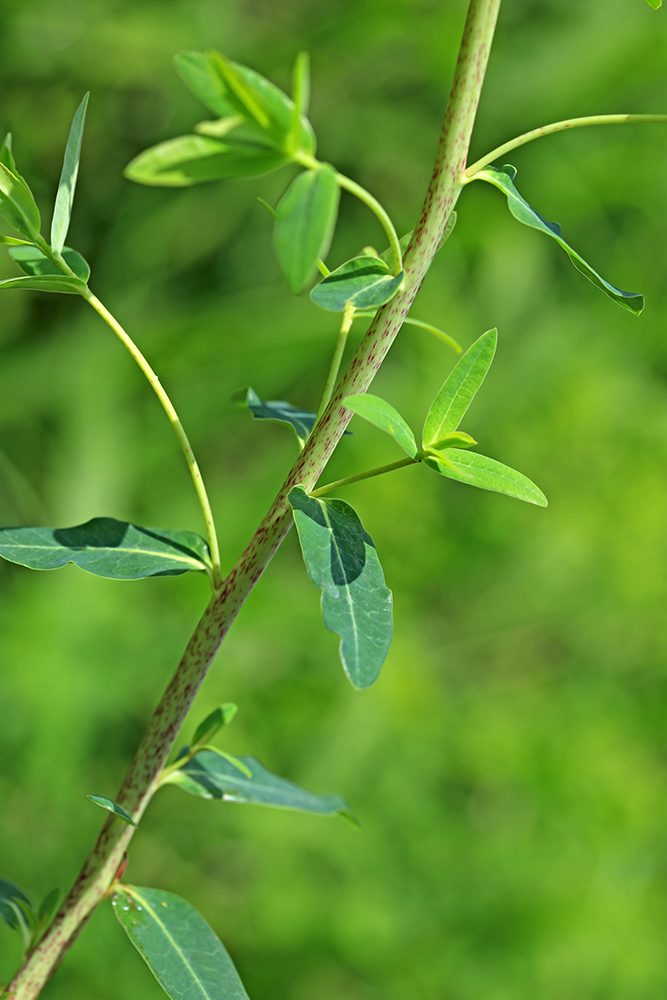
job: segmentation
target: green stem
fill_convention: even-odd
[[[352,325],[355,312],[354,307],[348,303],[345,308],[343,318],[326,383],[317,413],[317,421],[321,417],[331,398],[337,379],[348,335]]]
[[[212,566],[212,584],[215,592],[221,588],[222,582],[220,556],[219,548],[213,515],[204,482],[190,443],[179,417],[168,395],[162,386],[158,377],[142,353],[124,329],[94,294],[88,289],[81,295],[104,320],[116,334],[132,356],[152,387],[168,417],[184,454],[190,472],[205,521]]]
[[[465,172],[465,184],[474,179],[475,175],[486,166],[512,150],[541,137],[570,129],[593,125],[616,124],[667,123],[667,115],[613,114],[581,117],[561,121],[540,127],[523,134],[507,142],[493,150],[488,154],[468,167]]]
[[[316,497],[324,495],[336,489],[341,488],[350,484],[385,474],[410,465],[418,463],[418,460],[409,457],[389,464],[330,483],[311,492],[309,496]]]
[[[403,323],[424,329],[431,333],[440,339],[459,355],[463,353],[463,350],[456,340],[434,326],[425,322],[414,319],[407,316]]]

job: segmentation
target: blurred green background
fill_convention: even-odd
[[[292,533],[240,616],[196,702],[185,732],[222,700],[241,706],[224,744],[314,791],[343,793],[363,823],[359,833],[341,821],[197,800],[168,787],[153,802],[132,847],[128,881],[178,892],[200,909],[229,948],[253,1000],[566,1000],[663,1000],[667,992],[667,643],[666,130],[655,125],[562,133],[513,153],[520,191],[610,282],[647,294],[646,312],[638,320],[593,289],[551,241],[516,224],[497,190],[475,184],[462,193],[458,227],[427,279],[412,314],[440,325],[467,346],[493,324],[500,328],[497,361],[464,424],[486,452],[534,478],[551,500],[547,511],[411,469],[345,490],[375,541],[395,598],[395,640],[379,682],[362,694],[348,686]],[[271,249],[270,220],[255,198],[276,202],[290,174],[176,191],[137,188],[120,176],[130,157],[155,142],[187,131],[205,114],[171,68],[174,51],[214,46],[287,88],[294,56],[304,47],[312,54],[312,111],[321,156],[368,187],[388,208],[401,232],[412,228],[428,182],[465,11],[464,0],[283,0],[25,0],[0,12],[0,127],[14,133],[14,152],[48,222],[71,115],[86,89],[92,92],[70,243],[91,260],[93,289],[131,331],[160,374],[181,412],[210,486],[227,568],[240,553],[296,454],[289,430],[257,423],[228,403],[231,392],[250,383],[260,395],[315,407],[335,338],[336,319],[287,294]],[[37,898],[71,884],[102,820],[84,794],[114,795],[146,722],[207,599],[207,581],[197,576],[122,584],[95,578],[73,568],[40,575],[3,562],[0,571],[0,872]],[[0,514],[2,524],[76,524],[98,515],[201,531],[200,515],[175,440],[155,399],[112,334],[78,298],[11,291],[0,302]],[[638,0],[504,0],[471,155],[545,122],[591,113],[667,112],[667,15]],[[163,995],[106,906],[96,915],[43,995],[54,1000],[149,1000]],[[453,362],[453,354],[420,330],[403,331],[373,388],[417,426]],[[389,439],[358,419],[325,475],[336,478],[400,457]],[[345,195],[330,264],[384,239],[373,216]],[[18,936],[0,925],[0,981],[7,981],[19,960]],[[0,278],[17,273],[3,250]]]

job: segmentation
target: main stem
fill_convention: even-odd
[[[353,414],[340,403],[345,396],[366,392],[396,336],[436,252],[446,224],[461,190],[468,148],[501,0],[471,0],[465,26],[433,174],[420,218],[405,258],[406,280],[399,294],[379,311],[354,356],[338,388],[270,508],[243,554],[211,601],[188,644],[180,664],[157,707],[116,800],[138,822],[155,789],[159,775],[189,709],[232,622],[291,526],[291,511],[286,496],[296,483],[312,490]],[[111,816],[105,825],[78,878],[45,937],[7,988],[16,1000],[34,1000],[110,886],[135,829]]]

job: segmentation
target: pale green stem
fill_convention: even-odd
[[[119,338],[134,359],[156,394],[171,423],[185,457],[193,482],[204,518],[211,557],[212,569],[212,584],[215,591],[220,589],[222,582],[219,546],[211,507],[201,473],[188,438],[177,413],[168,395],[162,386],[158,377],[142,353],[120,324],[93,293],[88,289],[81,295],[104,320]]]
[[[455,339],[451,337],[444,332],[432,325],[425,322],[414,319],[407,316],[403,323],[427,330],[445,343],[458,354],[463,354],[462,348]]]
[[[588,116],[564,120],[537,128],[521,135],[507,142],[493,150],[488,154],[468,167],[465,172],[464,184],[470,182],[480,170],[494,161],[499,159],[512,150],[541,137],[570,129],[593,125],[616,124],[667,123],[667,115],[614,114],[606,115]]]
[[[321,417],[331,398],[335,386],[348,336],[355,314],[354,307],[348,303],[345,308],[342,322],[327,379],[317,413],[317,421]]]
[[[311,492],[309,495],[313,497],[318,497],[345,486],[371,478],[382,475],[407,466],[418,463],[418,459],[407,458],[379,467],[330,483]]]

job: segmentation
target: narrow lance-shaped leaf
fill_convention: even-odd
[[[344,406],[392,436],[397,443],[410,457],[415,458],[418,450],[414,434],[404,419],[392,405],[378,397],[367,393],[345,397],[342,402]]]
[[[27,185],[2,162],[0,162],[0,215],[18,232],[31,241],[38,241],[40,237],[40,231],[41,221],[39,211],[32,195]]]
[[[142,152],[127,165],[123,174],[131,181],[153,186],[182,187],[218,179],[257,176],[267,173],[279,168],[288,162],[287,157],[278,150],[253,143],[234,140],[233,135],[224,141],[204,135],[185,135],[161,143]]]
[[[116,816],[125,822],[132,826],[136,826],[136,824],[130,815],[119,805],[114,801],[106,797],[89,794],[86,797],[95,804]]]
[[[426,418],[423,431],[423,447],[434,446],[449,433],[456,430],[481,385],[492,362],[497,344],[497,329],[492,329],[481,336],[466,352],[449,375],[432,404]]]
[[[90,94],[86,93],[74,115],[65,152],[63,166],[55,202],[51,230],[51,247],[54,252],[60,253],[64,245],[70,221],[73,201],[78,173],[81,147],[87,107]]]
[[[311,290],[310,297],[314,304],[325,310],[336,312],[344,311],[348,304],[359,310],[371,309],[379,307],[392,299],[399,289],[404,279],[404,271],[395,276],[391,269],[381,258],[365,255],[350,260],[329,274]]]
[[[530,480],[520,473],[488,457],[469,451],[456,448],[445,448],[442,452],[443,461],[438,461],[436,456],[425,458],[423,463],[442,475],[482,489],[498,492],[545,508],[549,504],[542,491]]]
[[[237,710],[237,705],[230,703],[226,703],[219,706],[204,719],[198,726],[193,736],[192,741],[193,746],[200,744],[206,744],[214,737],[219,730],[230,723],[236,714]]]
[[[86,283],[78,278],[63,274],[58,275],[44,274],[46,275],[25,276],[7,279],[0,282],[0,289],[19,289],[71,294],[80,294],[86,291]]]
[[[310,74],[309,57],[307,52],[301,52],[297,55],[293,71],[293,81],[292,96],[293,104],[288,145],[289,152],[293,153],[298,150],[302,124],[308,112],[310,97]]]
[[[517,172],[513,165],[507,164],[500,168],[488,166],[476,174],[475,178],[483,179],[500,189],[507,197],[509,209],[517,220],[550,236],[565,250],[574,266],[597,287],[619,304],[638,316],[644,308],[644,298],[641,294],[624,291],[610,284],[604,279],[575,251],[563,240],[560,226],[556,223],[546,221],[527,203],[519,193],[513,183]]]
[[[34,276],[41,275],[55,275],[67,277],[57,265],[40,251],[37,247],[31,245],[15,246],[9,251],[10,255],[26,274]],[[67,247],[61,248],[62,257],[78,278],[83,282],[87,282],[90,276],[90,268],[86,260],[76,251]]]
[[[179,896],[163,891],[120,884],[111,902],[117,919],[163,989],[172,1000],[248,1000],[247,994],[229,955],[215,933],[197,910]]]
[[[281,268],[291,290],[296,294],[302,290],[315,269],[318,259],[327,256],[336,223],[340,193],[335,170],[326,163],[319,168],[302,172],[292,182],[278,204],[274,236],[274,244]]]
[[[11,133],[7,133],[0,148],[0,163],[4,164],[13,175],[21,181],[26,188],[29,188],[28,184],[19,172],[15,163],[12,150],[12,137]]]
[[[390,646],[392,635],[392,601],[374,545],[353,508],[343,500],[324,500],[309,496],[301,485],[293,488],[288,497],[292,508],[304,558],[312,582],[322,590],[322,611],[325,627],[341,636],[339,652],[343,666],[353,686],[360,689],[370,686],[377,678]]]
[[[208,571],[210,560],[207,543],[198,535],[192,532],[141,527],[114,519],[102,517],[71,528],[0,528],[0,555],[9,561],[37,570],[59,569],[70,561],[94,575],[115,579],[132,580],[155,576],[174,576],[190,571]]]

